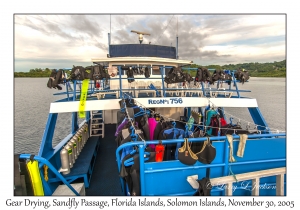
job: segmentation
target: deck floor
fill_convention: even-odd
[[[125,195],[122,193],[121,186],[117,165],[115,153],[117,146],[114,135],[116,130],[116,124],[106,124],[105,127],[105,138],[99,138],[100,144],[97,156],[90,184],[90,187],[86,189],[86,196],[120,196]]]

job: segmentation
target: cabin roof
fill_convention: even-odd
[[[152,57],[114,57],[110,58],[109,57],[105,58],[93,58],[91,59],[93,63],[108,62],[111,64],[119,64],[131,62],[132,63],[142,63],[140,64],[146,63],[150,63],[150,62],[154,64],[168,64],[170,65],[175,64],[175,65],[182,64],[193,64],[193,61],[188,60],[172,59],[168,58]]]

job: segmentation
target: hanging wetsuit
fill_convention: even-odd
[[[115,134],[116,138],[118,135],[120,131],[121,133],[121,131],[128,122],[128,119],[124,118],[124,119],[121,124],[117,127]]]
[[[206,126],[211,126],[211,119],[213,116],[219,114],[213,109],[209,110],[206,112]],[[209,127],[206,132],[207,134],[211,136],[213,131],[214,130],[210,127]]]
[[[148,118],[147,114],[144,114],[139,122],[139,126],[140,124],[142,128],[142,130],[144,134],[145,139],[143,140],[150,140],[150,134],[149,127]]]
[[[134,196],[138,196],[141,195],[140,188],[140,168],[139,153],[134,153],[136,154],[130,154],[126,155],[122,161],[122,163],[120,172],[120,176],[124,178],[127,184],[129,189],[130,195]],[[155,162],[155,152],[150,152],[150,154],[149,159],[144,162]],[[132,166],[125,166],[124,163],[127,160],[132,157],[133,157],[133,162],[134,162]],[[150,150],[146,149],[145,148],[145,152],[147,152]]]
[[[153,118],[148,118],[149,130],[150,139],[148,140],[157,140],[153,138],[154,136],[154,132],[157,125],[157,123],[155,119]],[[152,145],[148,145],[153,149],[155,149],[155,145],[151,144]]]
[[[163,134],[163,138],[166,139],[177,139],[181,137],[182,138],[184,134],[184,130],[176,128],[169,128],[171,129],[164,130]],[[177,146],[179,146],[175,143],[173,144],[166,144],[164,156],[164,160],[174,160],[178,159],[178,155],[176,158],[176,150],[178,149]]]

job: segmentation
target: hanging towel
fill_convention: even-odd
[[[230,152],[229,162],[236,162],[235,158],[233,156],[233,139],[232,135],[226,135],[228,142],[229,142]]]
[[[243,157],[246,144],[246,139],[247,141],[248,135],[246,134],[240,134],[239,137],[240,135],[240,140],[238,148],[237,155],[239,157]]]

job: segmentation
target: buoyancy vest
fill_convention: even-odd
[[[131,83],[135,81],[136,80],[132,79],[133,77],[134,79],[134,74],[132,69],[130,66],[126,73],[127,77],[127,78],[132,78],[130,79],[128,79],[128,82]]]
[[[148,67],[146,67],[145,70],[145,77],[148,78],[150,77],[150,73]]]

